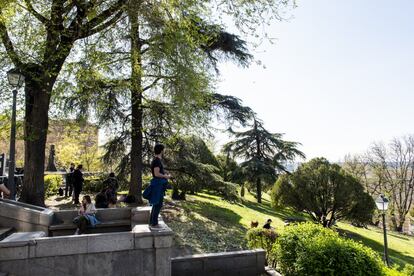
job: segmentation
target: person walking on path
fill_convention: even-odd
[[[66,175],[65,195],[65,197],[70,197],[72,196],[73,188],[73,173],[75,169],[75,165],[76,164],[72,163],[70,165],[69,171]]]
[[[74,193],[75,197],[74,200],[74,204],[79,204],[79,196],[82,190],[84,180],[82,170],[83,170],[83,166],[80,164],[79,164],[73,173],[73,179]]]
[[[149,202],[152,206],[150,217],[150,227],[155,228],[160,228],[158,221],[158,217],[160,213],[163,203],[163,198],[165,194],[165,190],[167,189],[168,180],[172,177],[167,173],[165,173],[163,164],[162,159],[165,147],[161,144],[157,144],[154,148],[154,152],[155,156],[151,164],[151,171],[153,177],[149,186],[144,190],[143,197],[149,200]]]

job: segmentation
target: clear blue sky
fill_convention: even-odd
[[[274,44],[265,43],[255,50],[255,55],[266,67],[254,65],[247,69],[240,68],[230,63],[222,64],[220,68],[222,74],[218,89],[220,93],[237,96],[256,111],[269,131],[286,133],[285,139],[297,141],[303,144],[302,149],[309,158],[324,156],[333,161],[341,159],[348,153],[362,153],[373,141],[388,141],[393,137],[414,133],[414,0],[396,0],[392,1],[378,0],[298,0],[298,7],[290,13],[294,17],[287,22],[276,22],[268,28],[268,34],[277,39]]]

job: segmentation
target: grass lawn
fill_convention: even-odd
[[[268,195],[264,195],[262,204],[257,204],[254,197],[247,193],[242,202],[232,203],[223,200],[217,196],[201,193],[196,195],[188,195],[186,201],[174,201],[168,200],[162,214],[167,223],[176,233],[175,240],[178,245],[187,248],[191,248],[192,253],[227,251],[246,249],[245,234],[250,227],[251,221],[258,221],[260,228],[267,219],[271,218],[276,231],[282,231],[285,219],[290,217],[305,218],[297,213],[287,209],[275,209],[271,207]],[[392,232],[388,232],[389,253],[392,261],[401,265],[405,263],[414,263],[414,238]],[[338,227],[340,232],[372,248],[382,255],[383,249],[383,235],[381,229],[372,227],[368,229],[358,228],[345,223],[339,223]]]

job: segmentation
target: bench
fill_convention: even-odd
[[[101,222],[93,228],[89,227],[86,233],[99,233],[114,232],[131,231],[131,208],[106,208],[104,209],[97,209],[96,217]],[[59,211],[55,211],[54,216],[54,220],[53,224],[49,226],[49,236],[57,236],[70,235],[74,233],[77,227],[73,222],[73,220],[78,214],[78,210],[63,210]]]

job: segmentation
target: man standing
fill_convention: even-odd
[[[82,190],[84,180],[82,170],[83,170],[83,166],[80,164],[79,164],[73,173],[73,181],[74,193],[75,197],[74,200],[74,204],[79,204],[79,196]]]
[[[65,197],[72,196],[73,186],[73,174],[75,169],[75,165],[76,164],[72,163],[70,165],[69,171],[66,175],[65,195]]]
[[[164,146],[161,144],[157,144],[154,148],[154,152],[155,156],[151,164],[152,178],[150,185],[147,189],[149,202],[152,206],[150,218],[150,226],[153,228],[159,228],[158,219],[163,203],[163,199],[167,185],[168,181],[171,177],[169,174],[165,173],[163,164],[162,163],[162,159],[164,151]]]

